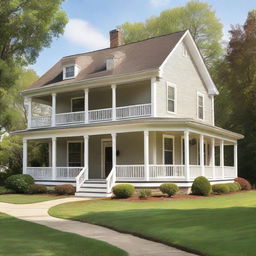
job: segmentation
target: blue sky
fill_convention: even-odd
[[[148,17],[158,15],[162,10],[183,5],[189,1],[185,0],[66,0],[62,7],[66,12],[69,18],[69,22],[65,29],[65,33],[57,39],[54,39],[50,47],[43,50],[40,54],[35,64],[31,66],[40,76],[44,73],[60,59],[64,56],[88,51],[108,47],[108,39],[109,31],[126,21],[130,22],[145,21]],[[224,33],[226,39],[231,24],[243,24],[247,16],[248,11],[256,8],[256,0],[206,0],[216,12],[216,14],[224,26]]]

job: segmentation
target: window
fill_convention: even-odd
[[[183,45],[182,48],[182,53],[183,57],[187,57],[188,55],[188,53],[185,45]]]
[[[68,142],[68,166],[71,167],[78,167],[82,166],[83,146],[82,142]]]
[[[164,164],[168,165],[172,165],[174,161],[174,139],[173,137],[168,135],[164,135],[163,140],[163,160]]]
[[[170,112],[175,113],[176,111],[176,86],[173,84],[167,83],[167,106],[168,112]]]
[[[75,66],[73,65],[69,66],[66,66],[64,69],[65,74],[64,78],[67,78],[65,79],[69,78],[73,78],[75,75]]]
[[[204,95],[200,93],[198,93],[197,96],[197,114],[198,118],[203,120],[204,118]]]
[[[84,98],[72,98],[71,101],[71,111],[74,112],[84,111]]]

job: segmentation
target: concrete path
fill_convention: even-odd
[[[75,197],[59,199],[39,203],[27,204],[16,204],[0,203],[0,212],[2,212],[11,215],[20,219],[40,224],[62,231],[74,233],[83,236],[99,240],[101,240],[127,251],[129,255],[138,256],[146,255],[151,256],[156,255],[167,256],[190,256],[194,255],[160,243],[154,242],[131,235],[117,232],[110,229],[99,226],[76,221],[55,218],[48,215],[48,209],[54,206],[62,203],[85,200],[90,200],[88,199],[83,199]]]

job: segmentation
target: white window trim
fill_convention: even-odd
[[[164,142],[165,138],[172,138],[173,140],[173,164],[171,165],[175,165],[176,161],[175,160],[175,136],[167,134],[163,134],[162,137],[162,162],[164,166],[165,164],[165,156],[164,151],[165,153],[165,147]]]
[[[81,145],[81,168],[83,165],[83,160],[82,162],[83,158],[83,140],[71,140],[67,141],[67,164],[66,164],[68,168],[69,166],[69,144],[72,143],[80,143]]]
[[[84,97],[72,97],[71,100],[71,107],[70,107],[72,114],[73,112],[73,100],[80,99],[84,99]]]
[[[176,84],[170,82],[166,82],[166,104],[167,112],[171,114],[176,114],[177,112],[177,91]],[[174,88],[174,111],[169,111],[168,106],[168,99],[169,101],[168,94],[168,87],[170,87]]]
[[[200,120],[205,120],[205,95],[203,93],[199,92],[197,92],[197,118]],[[201,118],[203,119],[199,118],[199,97],[200,95],[203,99],[203,118]]]
[[[105,138],[101,139],[101,178],[104,178],[105,172],[104,174],[105,170],[104,168],[105,166],[104,167],[105,161],[105,147],[111,144],[111,148],[112,146],[112,138]],[[105,143],[107,144],[104,144]]]
[[[71,79],[76,77],[79,72],[79,67],[75,64],[66,64],[68,65],[63,65],[63,80],[66,80]],[[71,66],[74,66],[74,76],[70,77],[66,77],[66,68]]]

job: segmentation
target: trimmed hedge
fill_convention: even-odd
[[[25,174],[16,174],[18,175],[13,175],[9,177],[5,180],[5,186],[8,188],[13,190],[17,193],[29,193],[31,187],[34,183],[34,179],[29,175]]]
[[[251,190],[252,188],[251,184],[246,179],[239,177],[235,179],[235,183],[236,182],[240,184],[242,190]]]
[[[213,193],[221,194],[228,193],[230,192],[229,187],[225,184],[214,184],[213,186],[212,184],[212,189]]]
[[[134,186],[133,186],[129,184],[117,184],[119,185],[115,185],[112,190],[114,195],[115,195],[116,198],[128,198],[132,196],[134,194],[135,190]]]
[[[142,189],[138,191],[139,197],[141,199],[146,199],[152,195],[152,193],[151,189]]]
[[[175,184],[171,183],[164,183],[160,185],[160,190],[163,194],[167,194],[169,198],[170,197],[174,195],[179,191],[179,187]]]
[[[202,176],[198,176],[193,182],[191,190],[193,195],[197,195],[208,196],[210,194],[211,190],[211,185],[208,179]]]
[[[30,189],[30,193],[33,194],[47,193],[47,187],[45,185],[33,184]]]
[[[55,186],[55,193],[61,195],[74,195],[75,193],[75,187],[70,184],[62,184],[64,185],[59,185]]]

